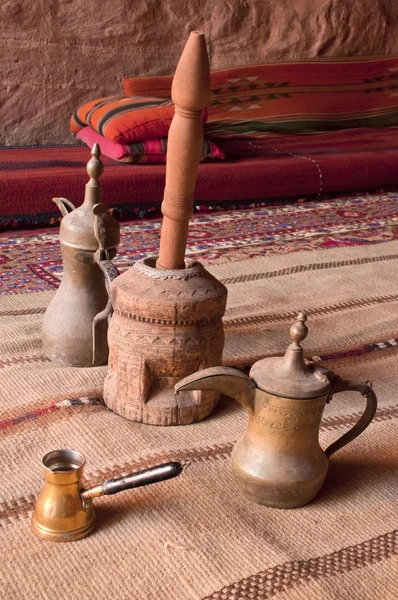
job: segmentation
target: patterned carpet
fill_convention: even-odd
[[[377,195],[351,196],[323,202],[310,201],[299,204],[229,212],[194,217],[190,229],[187,255],[197,257],[205,265],[244,260],[259,256],[288,253],[303,250],[312,250],[383,242],[395,240],[398,215],[398,192]],[[62,266],[59,249],[58,231],[49,230],[32,233],[13,232],[0,234],[0,281],[2,293],[45,291],[58,286],[62,272]],[[122,242],[115,263],[122,272],[134,261],[156,253],[158,249],[161,219],[152,219],[122,225]]]
[[[288,342],[288,329],[299,309],[308,309],[310,333],[305,343],[306,353],[348,379],[372,380],[380,403],[374,422],[361,437],[332,457],[328,478],[317,500],[300,510],[278,511],[251,504],[236,490],[228,460],[231,449],[246,427],[247,415],[237,403],[224,399],[215,414],[201,423],[185,427],[159,428],[129,422],[106,410],[102,402],[102,383],[107,368],[71,369],[54,365],[41,356],[40,329],[42,315],[63,274],[56,231],[0,235],[0,393],[0,455],[2,470],[0,485],[0,547],[7,549],[0,564],[0,599],[107,599],[226,600],[275,598],[279,600],[396,598],[397,548],[397,395],[395,378],[398,347],[398,193],[381,193],[299,204],[197,216],[191,222],[188,255],[198,257],[228,288],[228,306],[224,321],[226,337],[224,364],[246,367],[259,358],[283,352]],[[30,531],[29,517],[42,482],[40,463],[44,453],[59,447],[73,447],[85,453],[87,460],[86,479],[89,485],[170,459],[190,460],[191,466],[178,479],[96,501],[97,529],[89,538],[70,544],[50,544],[37,539]],[[147,220],[124,225],[117,265],[123,271],[136,259],[157,252],[160,220]],[[354,424],[363,409],[363,400],[354,393],[336,395],[324,413],[320,437],[324,447]]]

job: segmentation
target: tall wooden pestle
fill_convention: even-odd
[[[187,240],[189,219],[193,211],[193,197],[203,139],[202,112],[208,103],[210,95],[210,70],[204,33],[193,31],[190,35],[177,67],[172,84],[172,99],[175,104],[175,115],[169,130],[165,190],[161,209],[164,216],[162,226],[159,257],[156,264],[157,268],[166,270],[183,269]]]

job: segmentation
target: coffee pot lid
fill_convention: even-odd
[[[85,187],[85,195],[83,204],[70,212],[63,218],[61,222],[60,235],[61,243],[83,250],[91,251],[95,252],[99,247],[99,243],[94,227],[96,215],[101,217],[101,235],[102,247],[106,249],[116,248],[120,241],[120,226],[116,219],[107,211],[107,207],[101,202],[101,186],[99,180],[103,172],[104,168],[102,161],[100,160],[101,152],[98,144],[94,144],[91,153],[91,158],[87,164],[87,172],[90,178]]]
[[[288,347],[283,357],[271,357],[263,359],[255,363],[250,372],[250,377],[259,389],[276,396],[298,399],[314,398],[327,393],[332,383],[328,377],[329,370],[305,361],[303,350],[300,344],[307,336],[308,330],[306,325],[307,315],[303,311],[298,314],[297,321],[290,327],[290,335],[292,342]]]

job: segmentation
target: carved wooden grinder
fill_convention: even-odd
[[[109,330],[109,370],[105,381],[104,398],[106,405],[117,413],[131,420],[157,425],[187,424],[203,419],[213,411],[219,395],[212,391],[187,391],[176,396],[173,387],[178,380],[196,370],[221,363],[224,340],[222,317],[225,310],[227,289],[204,269],[200,263],[185,258],[189,218],[193,211],[193,195],[203,136],[201,113],[209,100],[210,74],[204,34],[192,32],[179,62],[172,85],[172,98],[175,104],[175,114],[169,133],[164,199],[162,205],[163,220],[159,258],[153,257],[139,261],[112,283],[112,298],[114,311]]]
[[[115,255],[119,240],[119,224],[107,211],[106,206],[101,203],[101,190],[99,179],[103,171],[103,165],[100,159],[100,148],[96,143],[91,151],[92,157],[87,164],[87,169],[90,179],[86,186],[84,202],[78,209],[71,202],[63,198],[54,199],[63,216],[60,231],[60,240],[64,270],[61,284],[45,313],[42,326],[42,341],[44,354],[52,361],[76,367],[87,367],[106,363],[108,356],[107,333],[108,318],[111,311],[111,305],[106,286],[119,273],[110,261]]]

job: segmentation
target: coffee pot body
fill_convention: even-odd
[[[44,472],[44,485],[37,498],[32,518],[32,526],[35,533],[44,539],[51,541],[73,541],[86,536],[94,529],[95,516],[91,499],[87,500],[82,496],[83,488],[83,481],[84,459],[78,452],[71,450],[63,450],[63,455],[68,455],[69,465],[59,459],[60,451],[55,451],[46,455],[43,460]]]

